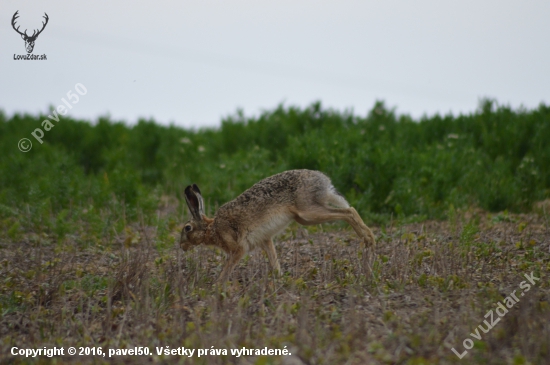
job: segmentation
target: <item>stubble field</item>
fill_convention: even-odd
[[[284,276],[276,278],[270,273],[267,258],[260,250],[242,260],[225,287],[215,287],[213,282],[220,270],[223,254],[216,249],[201,247],[185,254],[175,244],[159,250],[156,227],[136,224],[117,235],[117,243],[108,248],[91,246],[84,250],[76,246],[74,237],[57,242],[46,235],[27,234],[17,242],[2,241],[0,251],[2,291],[14,293],[2,306],[0,362],[20,363],[107,363],[267,364],[550,364],[549,216],[543,212],[528,215],[492,214],[470,210],[450,214],[450,220],[407,224],[395,221],[373,228],[379,242],[374,252],[362,247],[354,233],[343,225],[324,225],[304,229],[294,224],[275,241]],[[101,347],[106,356],[76,356],[26,358],[9,354],[13,346],[20,348],[67,347]],[[288,356],[235,356],[230,349],[266,349],[288,350]],[[140,346],[149,347],[151,356],[108,356],[109,349],[132,349]],[[195,349],[194,355],[156,355],[160,347]],[[511,306],[501,318],[494,309],[500,301]],[[526,291],[527,280],[525,274],[533,275],[534,284]],[[461,360],[452,350],[463,355],[465,346],[474,345]],[[502,301],[512,293],[518,298],[516,303]],[[229,355],[210,355],[214,349]],[[205,349],[207,354],[198,357],[198,349]],[[172,236],[178,236],[177,225]]]

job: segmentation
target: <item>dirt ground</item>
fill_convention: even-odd
[[[304,229],[294,225],[275,241],[283,273],[281,278],[271,274],[266,256],[260,251],[251,253],[238,266],[225,286],[219,287],[213,285],[224,258],[220,251],[204,246],[184,254],[173,241],[166,247],[158,236],[154,227],[132,227],[139,235],[124,237],[99,247],[78,245],[78,237],[70,236],[59,242],[45,235],[27,235],[18,243],[0,237],[0,363],[115,363],[250,364],[550,364],[550,237],[548,217],[541,215],[490,214],[474,211],[458,214],[446,222],[429,221],[410,224],[396,222],[373,229],[378,240],[376,250],[364,249],[353,232],[343,225],[327,225]],[[64,356],[46,356],[28,357],[10,354],[14,349],[64,348]],[[151,355],[108,355],[109,350],[132,349],[145,346]],[[67,355],[70,346],[84,352],[96,351],[96,356]],[[261,349],[287,351],[281,356],[262,355]],[[179,349],[181,354],[165,355],[163,350]],[[192,357],[181,353],[183,349],[195,351]],[[238,356],[230,351],[252,349]]]

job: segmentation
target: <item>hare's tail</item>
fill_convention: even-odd
[[[326,202],[331,205],[335,206],[337,208],[349,208],[350,206],[348,202],[346,200],[341,193],[339,193],[333,185],[330,185],[326,199]]]

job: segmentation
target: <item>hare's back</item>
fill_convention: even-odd
[[[332,186],[329,178],[319,171],[307,170],[290,170],[266,178],[260,181],[244,192],[235,200],[240,204],[249,204],[252,202],[266,204],[275,204],[280,203],[285,205],[290,204],[294,205],[297,202],[304,199],[310,200],[320,194],[322,195],[326,190]]]
[[[245,191],[235,199],[227,203],[221,207],[218,213],[234,215],[232,214],[242,215],[257,214],[263,211],[276,209],[279,207],[284,207],[301,205],[317,201],[323,198],[328,190],[333,189],[330,179],[325,175],[319,171],[307,170],[290,170],[269,177],[260,181]]]

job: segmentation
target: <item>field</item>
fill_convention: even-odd
[[[0,363],[142,363],[147,362],[207,364],[550,364],[550,143],[550,107],[515,111],[486,100],[477,112],[466,116],[436,116],[418,121],[396,115],[379,102],[365,118],[324,109],[317,103],[304,110],[279,107],[256,118],[246,118],[239,112],[223,121],[221,129],[193,131],[142,121],[132,127],[103,118],[94,123],[63,118],[38,142],[30,135],[48,116],[0,115],[0,339]],[[378,243],[374,250],[364,248],[350,228],[341,223],[303,228],[294,223],[275,240],[283,275],[274,278],[262,252],[253,252],[241,262],[225,286],[213,286],[224,256],[218,249],[201,247],[184,254],[178,247],[179,232],[188,214],[182,194],[187,183],[196,182],[204,193],[209,214],[263,177],[291,168],[319,169],[326,172],[375,233]],[[13,346],[20,348],[86,347],[101,348],[107,356],[35,357],[11,356]],[[231,355],[232,348],[287,350],[287,356]],[[109,349],[129,349],[146,346],[151,356],[108,356]],[[156,354],[161,349],[196,349],[194,356]],[[34,148],[25,154],[17,149],[17,140],[30,137]],[[199,348],[208,353],[198,358]],[[228,355],[210,355],[217,350]]]

